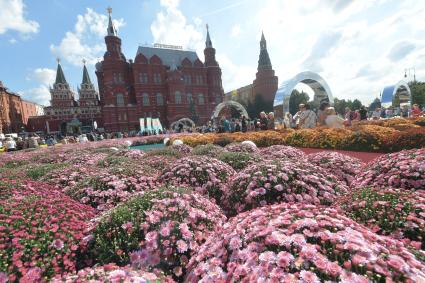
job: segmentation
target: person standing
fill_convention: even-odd
[[[260,114],[260,129],[263,130],[267,130],[268,121],[266,113],[263,110]]]
[[[411,114],[413,118],[417,118],[424,114],[424,113],[420,108],[418,104],[414,104],[411,111]]]
[[[241,128],[242,132],[247,132],[247,121],[245,116],[242,116],[241,124]]]
[[[326,126],[327,126],[330,128],[344,128],[344,119],[340,117],[336,114],[335,110],[333,107],[329,107],[326,111],[327,117],[325,121]]]
[[[300,104],[301,115],[300,113],[299,127],[302,129],[306,129],[315,128],[317,123],[317,117],[314,111],[311,110],[309,104],[304,105],[303,103],[302,106]]]
[[[329,103],[327,102],[322,102],[317,113],[317,117],[318,123],[319,126],[323,126],[326,125],[325,121],[327,116],[327,112],[326,109],[330,107]]]
[[[359,109],[360,120],[367,120],[368,116],[367,118],[367,113],[368,113],[365,107],[366,106],[361,106],[360,111]]]
[[[231,126],[229,120],[228,121],[227,116],[224,120],[224,131],[227,133],[231,132]]]
[[[270,112],[269,114],[268,112],[267,119],[268,119],[267,128],[269,130],[273,130],[275,129],[275,125],[274,112]]]

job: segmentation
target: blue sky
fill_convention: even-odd
[[[264,30],[273,67],[281,82],[294,76],[299,72],[308,70],[318,72],[329,84],[336,98],[357,98],[366,103],[372,101],[385,86],[403,79],[404,69],[414,67],[417,79],[425,81],[425,1],[372,0],[312,0],[306,1],[284,0],[199,1],[193,0],[128,0],[124,1],[52,0],[0,0],[0,50],[1,58],[0,79],[11,90],[22,94],[24,98],[48,105],[49,97],[48,86],[53,82],[56,68],[56,58],[60,57],[68,83],[76,90],[82,75],[82,59],[86,58],[92,80],[95,81],[94,64],[105,52],[104,37],[107,19],[106,7],[111,6],[113,10],[113,17],[123,43],[123,50],[128,60],[134,58],[138,45],[158,42],[177,45],[196,50],[202,61],[205,36],[205,23],[209,24],[213,44],[217,51],[217,58],[223,72],[223,85],[226,91],[251,83],[255,76],[259,52],[259,41],[262,29]]]

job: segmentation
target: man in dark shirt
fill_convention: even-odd
[[[368,113],[365,107],[366,106],[362,106],[359,111],[360,115],[360,120],[367,120],[368,116],[367,118],[367,113]]]

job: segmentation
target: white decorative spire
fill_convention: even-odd
[[[107,35],[110,36],[117,36],[117,32],[113,24],[112,18],[111,16],[112,12],[112,8],[108,6],[107,11],[109,15],[109,19],[107,31]]]

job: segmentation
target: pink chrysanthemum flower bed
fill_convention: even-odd
[[[97,261],[103,263],[112,261],[121,264],[131,263],[134,268],[160,268],[167,274],[180,278],[185,274],[185,268],[191,256],[207,238],[211,232],[225,223],[226,218],[218,206],[203,196],[184,189],[173,188],[174,191],[165,190],[153,191],[141,196],[136,197],[108,212],[96,222],[91,235],[94,241],[91,245],[91,253]]]
[[[190,154],[192,152],[193,148],[187,145],[183,144],[179,145],[171,145],[170,147],[174,150],[185,155]]]
[[[405,282],[422,282],[425,278],[425,265],[416,259],[414,255],[407,250],[401,242],[387,237],[380,236],[350,219],[337,213],[336,209],[304,204],[278,204],[264,207],[240,214],[232,219],[219,231],[210,236],[206,242],[190,260],[185,282],[318,282]]]
[[[55,278],[49,282],[52,283],[64,283],[87,282],[99,282],[105,283],[128,282],[142,283],[155,282],[174,283],[172,282],[176,282],[170,278],[160,274],[159,275],[154,273],[138,269],[135,269],[129,266],[120,267],[112,263],[107,265],[91,267],[80,270],[76,273],[61,277]]]
[[[224,186],[232,175],[236,173],[232,167],[225,163],[219,160],[205,156],[191,156],[185,158],[179,159],[166,169],[160,177],[159,180],[172,185],[187,186],[193,187],[197,192],[210,197],[218,202],[221,198],[225,190]]]
[[[227,151],[234,152],[240,152],[251,153],[258,152],[259,150],[257,147],[252,145],[248,143],[233,143],[226,145],[225,148]]]
[[[273,145],[268,147],[261,149],[261,154],[265,159],[269,159],[290,160],[301,160],[305,158],[305,154],[300,150],[296,148],[290,146],[278,145]]]
[[[347,192],[348,190],[347,186],[325,170],[305,162],[285,161],[277,162],[265,161],[250,166],[241,171],[232,178],[228,189],[221,202],[222,207],[231,215],[269,204],[284,202],[299,202],[315,204],[330,205],[336,200],[336,197]]]
[[[143,193],[157,187],[158,183],[155,176],[143,176],[142,174],[139,176],[128,176],[121,174],[115,174],[106,173],[88,178],[67,191],[66,193],[84,204],[90,205],[100,211],[103,211],[114,207],[118,204],[130,198],[135,194]]]
[[[226,152],[228,151],[224,148],[220,146],[212,144],[207,144],[205,145],[199,145],[194,148],[192,152],[193,155],[198,155],[207,156],[211,157],[216,158],[221,154]]]
[[[382,188],[362,188],[352,191],[351,193],[339,198],[336,205],[340,207],[343,213],[358,223],[364,224],[376,233],[389,236],[400,239],[404,242],[413,246],[417,249],[421,249],[425,250],[425,190],[413,191],[390,188],[380,189]]]
[[[37,282],[38,278],[47,279],[56,274],[61,274],[75,271],[79,254],[79,245],[84,231],[87,227],[86,222],[96,215],[91,207],[79,203],[59,192],[51,186],[38,182],[25,182],[26,183],[12,188],[12,194],[0,199],[0,248],[0,270],[7,274],[10,282],[18,281],[22,277],[23,282]]]
[[[407,150],[399,152],[384,155],[372,161],[357,175],[353,181],[352,186],[359,187],[369,187],[367,186],[383,188],[390,187],[415,190],[425,189],[425,148],[420,149]]]
[[[364,164],[361,160],[353,157],[336,152],[321,152],[317,153],[306,155],[308,162],[309,162],[326,170],[330,173],[334,175],[340,180],[344,182],[348,185],[350,185],[354,178],[361,170]]]

